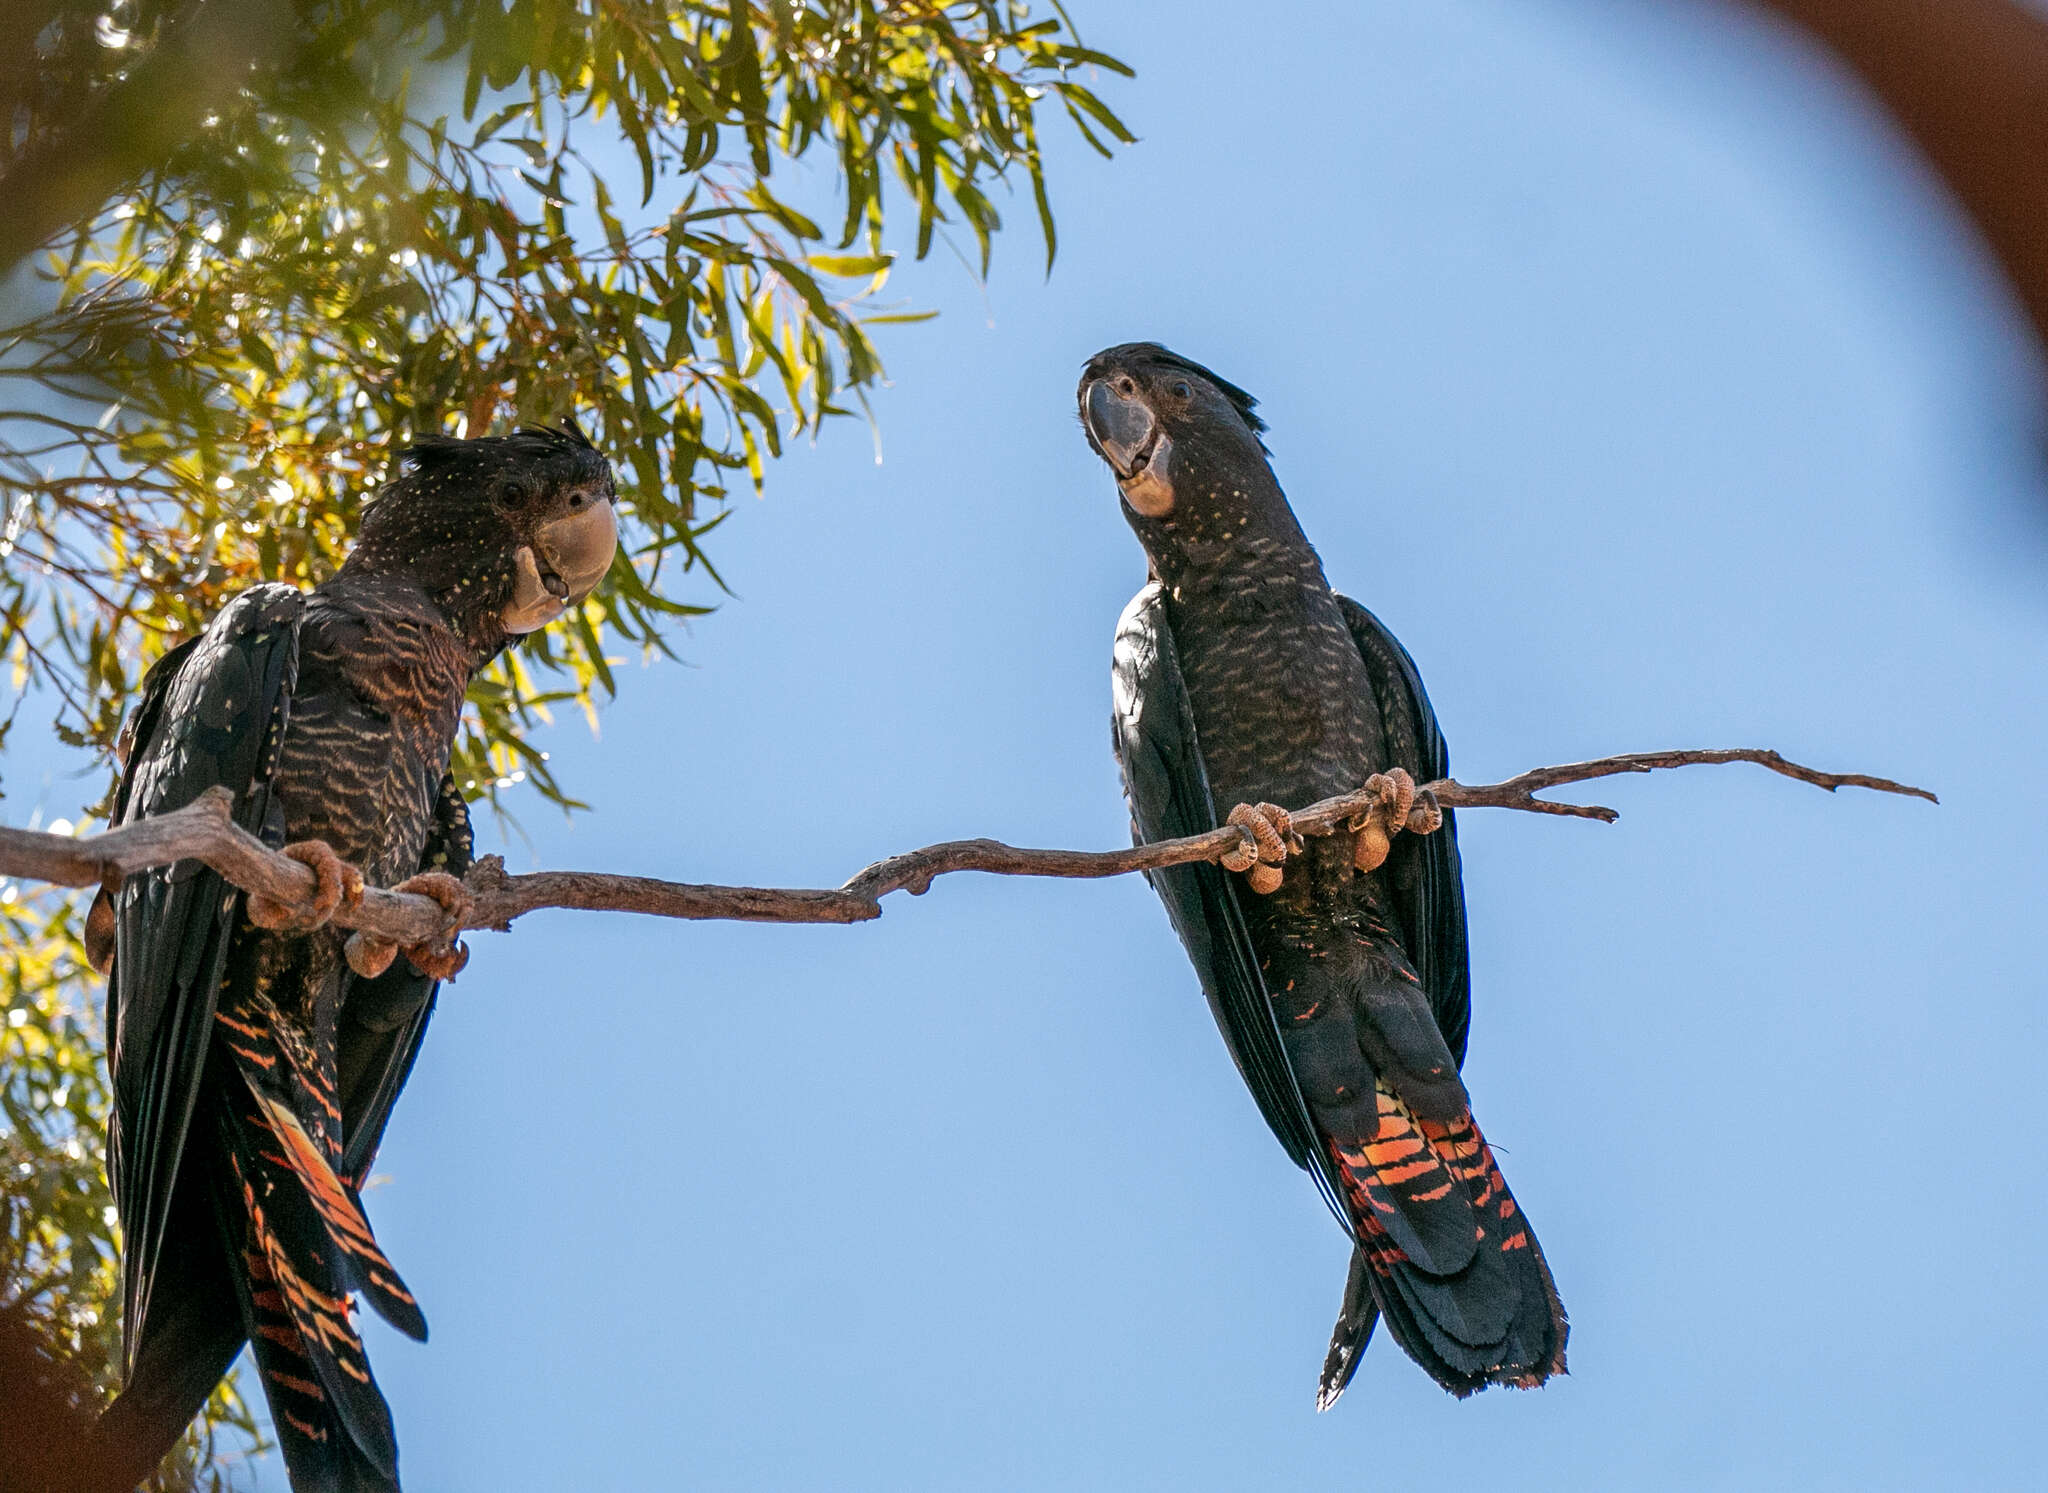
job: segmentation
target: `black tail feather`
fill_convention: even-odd
[[[1468,1344],[1438,1313],[1445,1300],[1456,1301],[1462,1293],[1497,1288],[1462,1277],[1432,1277],[1400,1256],[1398,1249],[1361,1247],[1354,1257],[1354,1271],[1365,1262],[1371,1292],[1396,1342],[1445,1389],[1462,1398],[1494,1384],[1533,1388],[1566,1371],[1568,1322],[1540,1249],[1524,1221],[1520,1232],[1528,1242],[1501,1253],[1513,1263],[1509,1272],[1512,1318],[1502,1338],[1492,1343]]]
[[[1363,1249],[1353,1249],[1343,1300],[1320,1377],[1317,1398],[1317,1412],[1327,1411],[1335,1404],[1354,1377],[1381,1313],[1372,1293],[1371,1267]]]

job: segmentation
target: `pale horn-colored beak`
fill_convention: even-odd
[[[541,525],[534,546],[523,546],[516,552],[514,592],[500,619],[508,633],[521,636],[545,626],[590,595],[609,568],[617,548],[617,525],[613,502],[600,499],[584,510]]]
[[[1083,418],[1115,475],[1124,498],[1137,513],[1150,518],[1164,518],[1174,507],[1175,493],[1168,473],[1173,444],[1150,409],[1139,399],[1121,392],[1105,379],[1090,385],[1083,403]]]

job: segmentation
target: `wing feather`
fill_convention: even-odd
[[[1283,1048],[1268,993],[1231,877],[1212,863],[1149,872],[1199,977],[1227,1046],[1269,1126],[1291,1158],[1315,1177],[1327,1203],[1348,1232],[1351,1226],[1336,1177]],[[1155,582],[1140,590],[1119,621],[1113,660],[1113,740],[1132,814],[1134,841],[1141,844],[1205,832],[1219,823],[1160,585]]]
[[[1462,1066],[1469,1032],[1470,984],[1466,916],[1454,813],[1446,809],[1442,828],[1432,836],[1397,836],[1387,867],[1403,944],[1429,996],[1433,1014],[1455,1061]],[[1396,638],[1369,610],[1341,594],[1337,601],[1367,666],[1396,765],[1406,768],[1420,784],[1449,775],[1448,749],[1414,661]]]
[[[132,1354],[137,1346],[212,1032],[215,1001],[234,946],[239,893],[206,867],[190,861],[129,877],[114,901],[114,948],[108,988],[109,1069],[115,1098],[108,1160],[124,1230],[124,1337]],[[239,595],[194,642],[166,656],[147,682],[135,720],[128,765],[116,793],[115,824],[181,808],[211,787],[226,787],[235,794],[234,817],[244,828],[261,834],[271,821],[270,782],[296,676],[303,595],[288,585],[264,585]]]

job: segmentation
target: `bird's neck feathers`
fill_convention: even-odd
[[[390,563],[377,546],[359,546],[347,559],[335,577],[318,590],[355,605],[371,605],[386,612],[404,614],[446,630],[470,656],[469,672],[473,677],[513,640],[503,630],[500,616],[513,588],[513,562],[479,555],[460,568],[441,566],[435,574],[420,574],[414,566]]]
[[[1173,467],[1175,502],[1170,514],[1149,519],[1124,504],[1125,515],[1147,552],[1153,574],[1170,589],[1238,578],[1288,579],[1316,585],[1326,584],[1321,564],[1266,462],[1191,460]]]
[[[478,671],[510,643],[501,618],[515,588],[514,547],[485,475],[409,458],[409,469],[365,507],[358,537],[337,578],[388,580],[410,584],[429,599],[450,628],[475,656]]]

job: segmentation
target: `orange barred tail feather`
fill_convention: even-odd
[[[323,1234],[308,1235],[310,1207],[292,1185],[280,1187],[246,1161],[246,1128],[231,1123],[229,1154],[239,1181],[248,1229],[245,1256],[250,1292],[243,1311],[288,1461],[295,1441],[310,1471],[304,1480],[293,1463],[294,1489],[397,1489],[397,1448],[389,1410],[370,1373],[361,1340],[352,1323],[347,1293]],[[358,1469],[337,1483],[331,1474],[336,1467]]]
[[[359,1291],[388,1323],[417,1341],[425,1341],[428,1327],[416,1301],[376,1241],[356,1195],[337,1173],[339,1110],[331,1097],[331,1086],[291,1062],[266,1025],[235,1021],[224,1011],[217,1016],[250,1101],[243,1105],[238,1087],[229,1101],[246,1144],[237,1154],[261,1171],[266,1196],[285,1238],[300,1239],[329,1259],[345,1289]],[[310,1128],[294,1099],[321,1115]]]
[[[424,1338],[425,1324],[416,1303],[378,1246],[354,1194],[337,1176],[339,1117],[321,1075],[294,1063],[267,1020],[242,1021],[224,1010],[218,1016],[230,1060],[228,1080],[220,1089],[219,1124],[246,1230],[242,1244],[248,1287],[242,1309],[295,1489],[311,1493],[397,1493],[397,1446],[388,1407],[373,1379],[352,1315],[351,1292],[359,1292],[399,1329]]]
[[[393,1326],[418,1341],[425,1341],[428,1329],[416,1301],[376,1241],[356,1198],[344,1185],[288,1106],[259,1092],[255,1094],[256,1114],[274,1145],[263,1148],[259,1160],[271,1173],[283,1168],[296,1181],[333,1250],[341,1277],[349,1288],[356,1290]]]
[[[395,1440],[391,1439],[388,1410],[384,1410],[385,1440],[389,1450],[389,1465],[377,1466],[342,1422],[322,1382],[321,1371],[294,1317],[293,1307],[272,1268],[269,1253],[254,1242],[245,1254],[248,1287],[243,1309],[258,1370],[263,1383],[277,1440],[286,1462],[289,1479],[296,1493],[398,1493]],[[371,1383],[367,1390],[382,1408],[382,1398]]]
[[[1344,1306],[1324,1372],[1318,1406],[1328,1408],[1349,1381],[1375,1316],[1383,1316],[1395,1340],[1446,1389],[1462,1397],[1494,1384],[1533,1387],[1565,1371],[1567,1319],[1539,1246],[1468,1109],[1447,1123],[1420,1119],[1384,1081],[1376,1082],[1377,1125],[1373,1135],[1354,1144],[1331,1140],[1330,1150],[1344,1182],[1358,1237]],[[1453,1210],[1469,1231],[1467,1249],[1446,1249],[1445,1210]]]

